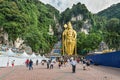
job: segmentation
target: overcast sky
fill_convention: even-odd
[[[46,3],[50,4],[56,8],[61,12],[65,10],[66,8],[70,7],[71,8],[73,4],[77,4],[78,2],[82,2],[80,3],[85,4],[89,11],[93,12],[91,13],[96,13],[112,5],[113,4],[120,3],[120,0],[39,0],[42,2],[46,4]]]

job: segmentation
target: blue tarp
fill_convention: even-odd
[[[114,52],[102,54],[97,54],[86,56],[86,59],[90,59],[95,63],[93,64],[101,65],[105,66],[116,67],[120,68],[120,51],[116,51],[118,52]]]

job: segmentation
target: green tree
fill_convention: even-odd
[[[85,55],[86,53],[83,54],[83,52],[85,52],[93,51],[98,48],[99,45],[102,40],[102,38],[101,34],[97,33],[91,33],[88,35],[87,35],[84,33],[78,33],[78,35],[77,39],[78,37],[77,42],[77,50],[78,54],[83,55]]]
[[[105,40],[107,44],[108,44],[110,48],[116,48],[114,49],[119,50],[120,49],[119,45],[120,47],[120,33],[119,28],[120,30],[119,24],[120,26],[120,20],[116,18],[113,18],[109,20],[106,26],[106,30],[107,32],[106,33]]]

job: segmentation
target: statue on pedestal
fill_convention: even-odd
[[[76,55],[76,40],[77,34],[75,30],[73,30],[71,22],[67,22],[69,23],[64,25],[65,30],[63,31],[62,38],[62,46],[63,56],[66,52],[67,55]]]

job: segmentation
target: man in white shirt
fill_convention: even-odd
[[[75,58],[71,61],[72,69],[72,73],[75,73],[77,61],[76,62]]]

